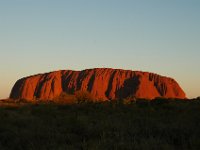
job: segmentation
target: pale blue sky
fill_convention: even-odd
[[[195,97],[200,95],[200,33],[200,0],[0,0],[0,98],[5,98],[9,96],[11,88],[17,79],[33,74],[63,69],[68,69],[79,70],[96,67],[105,67],[147,71],[169,76],[175,78],[185,91],[188,97]]]

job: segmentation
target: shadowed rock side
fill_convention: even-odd
[[[37,75],[28,77],[18,80],[11,91],[10,98],[15,99],[25,99],[29,100],[40,99],[52,99],[58,96],[63,92],[73,94],[77,91],[89,91],[95,99],[100,100],[112,100],[122,98],[126,98],[132,96],[139,98],[153,99],[157,97],[172,98],[178,98],[182,99],[186,98],[184,91],[180,87],[177,82],[173,79],[155,74],[146,72],[135,71],[116,69],[98,68],[96,69],[91,69],[80,71],[72,71],[68,70],[64,71],[60,71]]]

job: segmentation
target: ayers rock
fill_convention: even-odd
[[[10,98],[15,99],[21,99],[34,100],[35,98],[44,100],[49,99],[53,99],[59,95],[64,92],[68,93],[73,94],[77,91],[89,91],[94,98],[98,100],[112,100],[122,98],[126,98],[132,96],[139,98],[153,99],[157,97],[186,99],[186,97],[184,92],[178,84],[174,79],[162,76],[152,73],[136,71],[124,70],[120,69],[100,68],[94,69],[89,69],[81,71],[77,71],[65,70],[36,75],[20,79],[15,84],[10,94]]]

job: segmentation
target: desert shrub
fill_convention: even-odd
[[[199,96],[195,99],[200,100],[200,96]]]
[[[146,99],[139,98],[141,99],[137,99],[136,102],[137,106],[141,107],[145,107],[149,106],[150,102],[150,100]]]
[[[123,100],[123,104],[126,104],[124,105],[129,104],[136,103],[137,99],[133,96],[129,96],[131,97],[128,97]]]
[[[76,102],[79,103],[93,102],[94,100],[93,96],[87,91],[77,91],[76,93],[75,91]]]
[[[75,102],[75,98],[76,100],[75,95],[69,94],[65,92],[62,92],[59,96],[53,99],[54,102],[56,102],[60,103],[58,102],[63,103],[71,103]]]
[[[156,105],[161,105],[169,103],[169,100],[165,98],[159,97],[156,98],[151,101],[151,104]]]

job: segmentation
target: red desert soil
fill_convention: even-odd
[[[167,77],[162,76],[152,73],[138,71],[124,70],[120,69],[100,68],[96,68],[94,69],[89,69],[81,71],[77,71],[65,70],[36,75],[20,79],[15,84],[10,94],[10,98],[15,99],[21,99],[34,100],[35,98],[40,99],[53,99],[59,95],[64,92],[68,93],[73,94],[77,91],[89,91],[94,98],[98,100],[111,100],[133,96],[137,98],[153,99],[157,97],[170,98],[174,98],[185,99],[186,97],[185,93],[179,85],[174,79]]]

